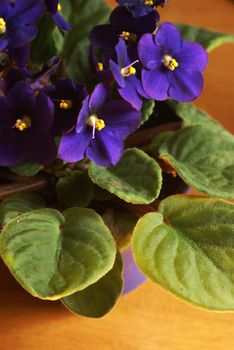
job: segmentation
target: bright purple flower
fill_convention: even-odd
[[[130,104],[120,100],[116,100],[108,101],[110,94],[110,88],[105,84],[102,83],[97,85],[93,93],[84,100],[82,108],[79,114],[76,128],[63,136],[59,148],[59,154],[61,159],[70,162],[75,162],[81,160],[86,156],[100,166],[107,166],[114,165],[120,160],[124,147],[124,139],[138,127],[140,120],[141,114],[133,109]]]
[[[116,0],[119,5],[126,7],[128,11],[129,11],[132,13],[133,17],[137,17],[144,16],[148,14],[153,11],[155,7],[160,5],[161,6],[165,5],[165,4],[167,0]]]
[[[141,82],[136,75],[137,71],[134,66],[140,61],[131,62],[130,58],[129,58],[126,44],[124,40],[120,39],[119,43],[116,46],[117,59],[117,63],[110,59],[110,68],[115,80],[119,86],[118,91],[122,98],[126,101],[130,103],[135,110],[140,110],[142,107],[142,97],[148,98],[147,94],[143,90]]]
[[[61,78],[56,81],[55,85],[50,85],[43,90],[51,99],[54,103],[55,107],[55,112],[54,117],[55,121],[54,126],[52,130],[55,135],[61,135],[65,132],[69,131],[76,123],[79,112],[82,106],[82,102],[87,95],[86,89],[83,84],[75,84],[72,80],[65,78]]]
[[[32,40],[37,34],[37,30],[36,23],[43,13],[44,11],[44,5],[42,1],[38,0],[17,0],[14,2],[7,0],[0,0],[0,51],[4,50],[6,47],[13,48],[18,48],[23,46]]]
[[[55,160],[57,152],[53,137],[50,131],[53,125],[54,119],[53,120],[54,108],[53,103],[45,94],[41,93],[35,95],[33,90],[24,81],[18,81],[6,96],[0,97],[0,166],[13,166],[18,164],[26,159],[30,159],[36,163],[41,164],[48,164]]]
[[[101,25],[94,27],[90,34],[90,41],[94,47],[107,48],[114,48],[118,42],[120,37],[125,40],[129,43],[137,43],[140,37],[145,33],[151,33],[155,30],[157,22],[159,21],[159,17],[158,12],[154,11],[145,16],[134,18],[130,12],[126,8],[119,6],[111,13],[110,18],[110,24],[105,25]]]
[[[208,55],[203,47],[196,43],[187,41],[183,41],[180,33],[176,27],[170,23],[164,23],[158,30],[155,35],[147,34],[142,37],[138,47],[139,57],[144,67],[142,71],[142,84],[144,89],[149,96],[156,100],[164,100],[170,97],[177,101],[184,102],[192,101],[201,94],[203,87],[203,78],[201,73],[206,68],[208,60]]]
[[[53,20],[58,27],[62,33],[71,29],[71,28],[70,24],[68,24],[60,13],[61,11],[61,6],[59,2],[59,0],[45,0],[47,10],[51,16]]]

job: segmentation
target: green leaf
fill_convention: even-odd
[[[43,167],[44,166],[31,162],[33,161],[27,160],[15,166],[10,168],[11,171],[18,175],[22,176],[26,176],[28,177],[36,175]]]
[[[63,215],[55,209],[43,209],[24,214],[11,221],[3,230],[0,236],[0,253],[2,258],[14,276],[25,289],[33,295],[42,299],[55,300],[67,296],[85,288],[94,283],[107,273],[113,266],[116,254],[116,246],[113,238],[107,227],[104,224],[100,216],[90,209],[76,208],[72,208],[65,211]]]
[[[223,33],[222,33],[207,29],[193,26],[192,25],[182,24],[178,23],[180,24],[176,24],[178,28],[181,32],[184,40],[193,41],[195,41],[201,44],[208,52],[212,50],[225,43],[233,43],[234,41],[234,35]]]
[[[5,225],[13,219],[20,215],[24,213],[43,208],[45,205],[44,201],[42,197],[36,194],[32,193],[18,193],[20,194],[13,195],[6,198],[6,199],[1,202],[0,207],[0,226],[4,226]]]
[[[204,111],[198,107],[190,103],[176,103],[174,106],[175,112],[179,118],[180,117],[183,121],[183,125],[184,127],[192,125],[201,125],[207,127],[212,130],[217,131],[226,131],[217,121],[210,116]]]
[[[173,135],[164,143],[160,149],[161,158],[167,157],[181,178],[189,185],[200,191],[224,198],[234,198],[234,148],[234,137],[227,132],[214,131],[200,125],[189,126],[177,132]]]
[[[142,117],[140,125],[142,125],[147,121],[148,121],[151,115],[153,114],[155,105],[155,101],[153,100],[144,100],[143,103],[142,110],[141,108]]]
[[[129,246],[133,231],[136,224],[138,220],[138,218],[135,214],[125,210],[108,209],[104,214],[102,217],[104,222],[110,230],[116,242],[118,247],[121,251],[125,249]]]
[[[60,0],[63,13],[68,22],[71,24],[72,28],[66,35],[63,41],[60,40],[57,44],[60,53],[66,60],[66,69],[69,76],[77,82],[86,82],[90,75],[89,59],[88,58],[89,52],[88,48],[89,46],[89,42],[88,38],[90,30],[95,26],[99,24],[104,24],[107,20],[110,13],[110,9],[103,0]]]
[[[149,149],[153,156],[157,158],[158,156],[159,158],[159,150],[162,145],[170,136],[174,134],[174,132],[172,131],[165,131],[154,137],[151,141],[151,143]]]
[[[77,314],[82,315],[87,317],[98,318],[103,316],[111,310],[115,304],[121,293],[123,285],[123,281],[121,275],[123,267],[122,256],[117,252],[115,263],[112,269],[103,277],[95,283],[83,290],[69,296],[63,299],[62,302],[69,310]]]
[[[38,33],[37,37],[33,40],[31,48],[31,59],[34,64],[43,64],[53,56],[56,55],[56,48],[53,36],[53,31],[55,27],[55,25],[51,17],[46,14],[47,15],[43,16],[39,22],[38,27],[39,32]]]
[[[56,185],[56,190],[59,201],[64,204],[68,206],[76,206],[87,207],[90,203],[93,198],[94,194],[94,185],[86,172],[77,171],[73,171],[65,177],[59,179]]]
[[[139,220],[133,235],[133,251],[137,264],[143,273],[169,291],[182,298],[194,304],[208,309],[224,311],[234,310],[234,205],[223,200],[206,198],[192,197],[172,196],[162,202],[159,209],[160,213],[149,213]]]
[[[161,169],[155,160],[139,149],[133,148],[126,151],[117,165],[107,168],[101,167],[91,163],[89,170],[89,174],[93,182],[124,200],[136,204],[148,204],[155,200],[159,195],[162,183]]]

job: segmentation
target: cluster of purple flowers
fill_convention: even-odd
[[[94,88],[92,93],[88,94],[84,85],[75,83],[64,76],[53,83],[50,78],[59,66],[60,58],[54,58],[36,76],[21,67],[28,63],[29,53],[28,45],[37,35],[37,22],[46,12],[50,15],[62,33],[71,28],[60,13],[60,5],[58,0],[0,0],[0,51],[5,51],[17,62],[25,63],[4,73],[0,85],[1,92],[0,103],[0,166],[13,166],[28,158],[39,164],[49,164],[57,158],[56,138],[61,137],[57,154],[63,161],[76,162],[86,157],[101,166],[115,165],[121,157],[124,147],[124,139],[138,128],[140,122],[143,99],[165,100],[171,98],[177,101],[190,101],[200,96],[203,86],[202,73],[207,64],[207,53],[200,45],[193,42],[183,41],[178,29],[172,23],[165,23],[159,26],[159,15],[155,8],[166,4],[166,0],[118,0],[119,6],[110,14],[110,23],[94,27],[90,34],[90,62],[101,82]],[[119,98],[112,100],[113,91],[118,92]]]

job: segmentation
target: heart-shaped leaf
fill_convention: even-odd
[[[109,208],[104,214],[102,217],[104,222],[110,230],[116,242],[118,247],[121,251],[129,246],[133,230],[138,220],[138,218],[136,214],[130,212],[130,211],[118,209],[113,209]]]
[[[115,263],[112,269],[103,277],[96,282],[85,289],[62,299],[62,303],[71,311],[77,314],[82,315],[87,317],[98,318],[103,316],[111,310],[115,304],[121,293],[123,286],[123,281],[121,276],[123,268],[123,264],[121,255],[117,252]]]
[[[24,213],[43,208],[45,205],[44,201],[42,197],[36,194],[32,193],[18,193],[20,194],[13,195],[8,197],[0,203],[0,226],[4,226],[5,225],[10,221],[20,215]]]
[[[35,296],[43,299],[56,300],[71,294],[79,290],[83,289],[96,282],[112,268],[115,260],[116,250],[115,242],[108,229],[103,222],[100,216],[90,209],[76,208],[72,208],[65,211],[63,215],[55,209],[43,209],[24,214],[11,221],[3,230],[0,236],[0,253],[4,261],[12,273],[22,286],[30,293]]]
[[[20,163],[20,164],[10,168],[10,170],[18,175],[23,176],[33,176],[37,174],[43,167],[44,166],[31,162],[33,161],[27,160],[23,161],[25,162]]]
[[[142,117],[140,125],[142,125],[149,120],[149,119],[153,113],[154,112],[155,102],[154,100],[144,100],[143,103],[142,110],[141,108]]]
[[[226,131],[221,132],[204,127],[200,125],[195,125],[184,128],[173,135],[164,143],[160,149],[160,157],[168,159],[182,179],[189,185],[197,189],[206,193],[224,198],[234,198],[234,137]]]
[[[117,165],[107,168],[102,167],[92,164],[89,169],[89,174],[93,182],[124,200],[127,202],[138,204],[145,204],[150,203],[157,198],[161,190],[162,180],[161,170],[156,161],[141,150],[133,148],[126,151]]]
[[[56,185],[56,190],[59,201],[64,204],[68,206],[78,206],[85,207],[89,205],[94,196],[94,185],[86,172],[74,171],[66,176],[59,179]]]
[[[194,41],[200,43],[208,52],[223,44],[228,42],[233,43],[234,41],[234,35],[218,32],[211,30],[190,25],[184,24],[177,24],[177,26],[181,32],[184,40]]]
[[[160,213],[150,213],[141,218],[135,228],[133,236],[133,252],[138,266],[148,277],[176,295],[196,305],[213,310],[234,310],[234,204],[218,199],[172,196],[162,202],[159,208]]]

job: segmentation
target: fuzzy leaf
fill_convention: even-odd
[[[189,126],[179,131],[173,135],[164,143],[160,149],[160,157],[168,159],[179,175],[187,184],[198,190],[206,193],[224,198],[234,198],[234,137],[226,131],[220,132],[215,131],[199,125]]]
[[[108,209],[104,214],[102,217],[104,222],[110,230],[116,242],[118,247],[121,251],[129,246],[133,230],[138,220],[138,218],[135,214],[125,210]]]
[[[11,221],[3,230],[0,236],[0,255],[11,272],[23,287],[31,294],[42,299],[55,300],[67,296],[85,288],[94,283],[107,273],[113,266],[115,260],[116,250],[115,243],[108,229],[104,224],[100,216],[90,209],[76,208],[72,208],[65,211],[63,215],[55,209],[43,209],[24,214]]]
[[[133,235],[133,251],[137,264],[143,273],[169,291],[182,298],[196,305],[209,309],[222,311],[227,310],[234,310],[234,205],[223,200],[206,198],[192,197],[172,196],[162,202],[159,209],[160,213],[149,213],[139,220]]]
[[[161,169],[155,160],[139,149],[133,148],[126,151],[117,165],[107,168],[101,167],[91,163],[89,170],[89,174],[93,182],[124,200],[136,204],[145,204],[150,203],[157,198],[161,190],[162,180]]]
[[[87,207],[90,203],[93,198],[94,194],[94,186],[87,173],[79,171],[75,171],[66,176],[59,179],[56,185],[56,190],[59,201],[64,204],[68,206],[76,206]]]
[[[181,32],[184,40],[193,41],[200,43],[208,52],[216,48],[225,43],[233,43],[234,41],[234,35],[218,32],[212,30],[185,24],[177,24],[177,26]]]
[[[141,108],[142,117],[140,125],[142,125],[149,120],[150,116],[153,114],[155,105],[155,101],[153,100],[144,100],[143,103],[142,110]]]
[[[183,120],[183,126],[198,125],[206,126],[207,127],[212,130],[217,131],[222,131],[226,132],[226,130],[214,119],[210,116],[204,111],[198,107],[190,103],[176,103],[174,106],[175,113]]]
[[[27,160],[15,166],[10,168],[11,171],[18,175],[28,177],[36,175],[43,167],[44,166],[31,162],[33,161]]]
[[[87,317],[98,318],[103,316],[111,310],[115,304],[118,298],[120,297],[123,285],[123,281],[121,275],[123,268],[123,264],[121,255],[117,252],[115,263],[112,269],[103,277],[96,282],[85,289],[62,299],[62,303],[71,311],[77,314],[82,315]]]
[[[5,225],[13,219],[22,214],[25,213],[35,210],[43,208],[45,205],[44,201],[42,197],[36,194],[32,193],[18,193],[20,194],[13,195],[8,197],[0,203],[0,226],[4,226]]]

